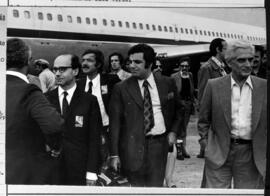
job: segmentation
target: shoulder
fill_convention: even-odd
[[[251,76],[251,81],[257,84],[258,85],[262,86],[260,87],[265,87],[266,89],[267,85],[267,80],[262,78],[256,77],[258,76],[252,76],[251,74],[250,78]]]
[[[107,81],[107,83],[113,83],[113,84],[118,82],[121,81],[117,75],[113,74],[104,73],[104,74],[99,75],[101,76],[101,80],[102,79],[105,81]]]

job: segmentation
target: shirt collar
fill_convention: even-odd
[[[251,77],[249,75],[248,77],[244,83],[244,85],[247,84],[252,90],[253,88],[253,86],[251,81]],[[231,74],[231,87],[232,89],[234,85],[237,85],[238,87],[238,85],[233,78]]]
[[[18,77],[23,80],[27,83],[29,83],[29,79],[28,81],[27,76],[21,73],[16,71],[11,71],[9,70],[5,73],[8,75],[10,75]]]
[[[211,59],[221,68],[225,67],[223,66],[225,65],[216,58],[217,57],[212,56]]]
[[[75,85],[69,89],[67,90],[65,90],[60,86],[59,85],[58,92],[58,93],[59,98],[62,94],[63,96],[64,91],[66,91],[68,94],[68,96],[72,97],[75,91],[77,86],[75,82]]]
[[[149,84],[149,87],[152,88],[154,87],[155,83],[154,77],[152,73],[153,72],[151,72],[148,78],[141,80],[142,79],[138,79],[138,81],[140,88],[142,88],[144,80],[147,80]]]
[[[87,84],[91,81],[92,81],[93,87],[95,88],[99,83],[100,85],[100,74],[97,74],[97,75],[93,80],[90,80],[88,76],[87,75],[86,84]]]

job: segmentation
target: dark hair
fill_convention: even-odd
[[[49,67],[49,62],[43,59],[39,59],[34,61],[34,66],[36,66],[37,65],[42,67],[42,69],[50,68]]]
[[[124,58],[123,57],[120,53],[115,52],[109,55],[109,59],[107,60],[109,60],[109,64],[108,68],[111,72],[111,57],[115,56],[119,56],[118,57],[120,64],[121,68],[123,65]]]
[[[146,65],[145,68],[149,68],[151,64],[154,64],[155,63],[155,59],[156,53],[155,53],[153,48],[150,46],[146,44],[138,44],[130,48],[130,50],[128,52],[129,57],[131,54],[138,53],[143,53],[144,60],[146,61]]]
[[[180,58],[179,62],[179,66],[181,66],[181,63],[187,61],[189,66],[190,66],[191,61],[189,57],[183,57],[181,58]]]
[[[72,69],[77,69],[78,67],[79,71],[81,69],[81,65],[79,57],[77,55],[71,54],[71,63]]]
[[[215,39],[211,41],[209,49],[210,51],[211,56],[216,56],[217,53],[216,48],[217,48],[221,51],[223,47],[222,42],[226,41],[225,40],[220,38],[215,38]]]
[[[264,47],[260,45],[254,45],[255,51],[256,53],[257,51],[261,54],[261,58],[264,54]]]
[[[82,58],[84,55],[91,54],[95,54],[95,58],[96,62],[97,62],[96,67],[99,66],[98,68],[98,72],[101,73],[103,68],[104,62],[104,57],[103,53],[99,50],[95,49],[88,49],[82,54]]]
[[[24,67],[24,66],[28,66],[30,55],[30,47],[22,40],[17,38],[7,39],[7,69],[12,68],[16,68],[20,69]]]

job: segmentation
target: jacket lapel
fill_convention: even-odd
[[[257,82],[256,83],[252,76],[251,78],[252,84],[253,85],[252,96],[252,132],[254,132],[255,131],[259,121],[262,109],[262,107],[263,99],[266,97],[262,96],[266,93],[264,93],[262,88],[259,88],[259,86]]]
[[[127,81],[127,87],[126,85],[127,90],[131,96],[137,104],[139,107],[143,108],[143,97],[142,97],[138,82],[137,83],[137,79],[133,77],[130,77]]]
[[[154,76],[154,77],[156,84],[160,100],[161,107],[164,103],[165,103],[167,98],[168,86],[167,87],[161,77],[158,77]]]
[[[70,112],[74,110],[71,108],[74,108],[80,100],[79,98],[80,98],[82,92],[79,90],[78,85],[75,90],[70,103],[68,112],[67,117],[72,113]]]
[[[220,87],[218,88],[220,96],[219,98],[221,103],[222,108],[223,106],[224,116],[229,128],[230,128],[229,130],[231,130],[231,83],[231,79],[230,75],[229,75],[225,77],[220,84]]]

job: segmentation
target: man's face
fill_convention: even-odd
[[[254,57],[254,59],[252,65],[253,70],[254,69],[258,69],[260,67],[262,59],[261,54],[259,51],[256,51]]]
[[[222,50],[220,51],[219,52],[220,57],[222,61],[225,61],[225,54],[227,49],[227,45],[226,41],[223,41],[222,44]]]
[[[87,74],[87,75],[91,74],[90,75],[94,73],[97,73],[98,71],[97,63],[95,54],[94,53],[90,53],[85,55],[82,57],[82,69],[83,73]]]
[[[112,70],[116,71],[121,69],[121,66],[119,57],[116,55],[115,56],[111,56],[110,62],[111,60],[111,66]]]
[[[180,69],[183,73],[187,73],[189,70],[189,65],[188,61],[184,61],[183,62],[182,61],[180,65]]]
[[[146,62],[143,56],[144,56],[143,53],[134,53],[129,56],[130,61],[130,65],[129,66],[131,74],[135,77],[139,79],[146,79],[149,75],[151,72],[151,66],[150,66],[147,68],[145,68],[146,64]]]
[[[247,78],[251,73],[252,71],[252,65],[254,54],[251,49],[247,48],[249,49],[238,48],[235,52],[235,58],[231,60],[230,65],[230,66],[232,70],[232,74],[234,78],[240,81]]]
[[[72,69],[71,64],[71,56],[67,55],[63,56],[60,56],[56,58],[54,62],[53,71],[55,75],[56,79],[56,84],[59,85],[64,88],[68,86],[74,82],[75,80],[75,78],[78,73],[78,69]]]

